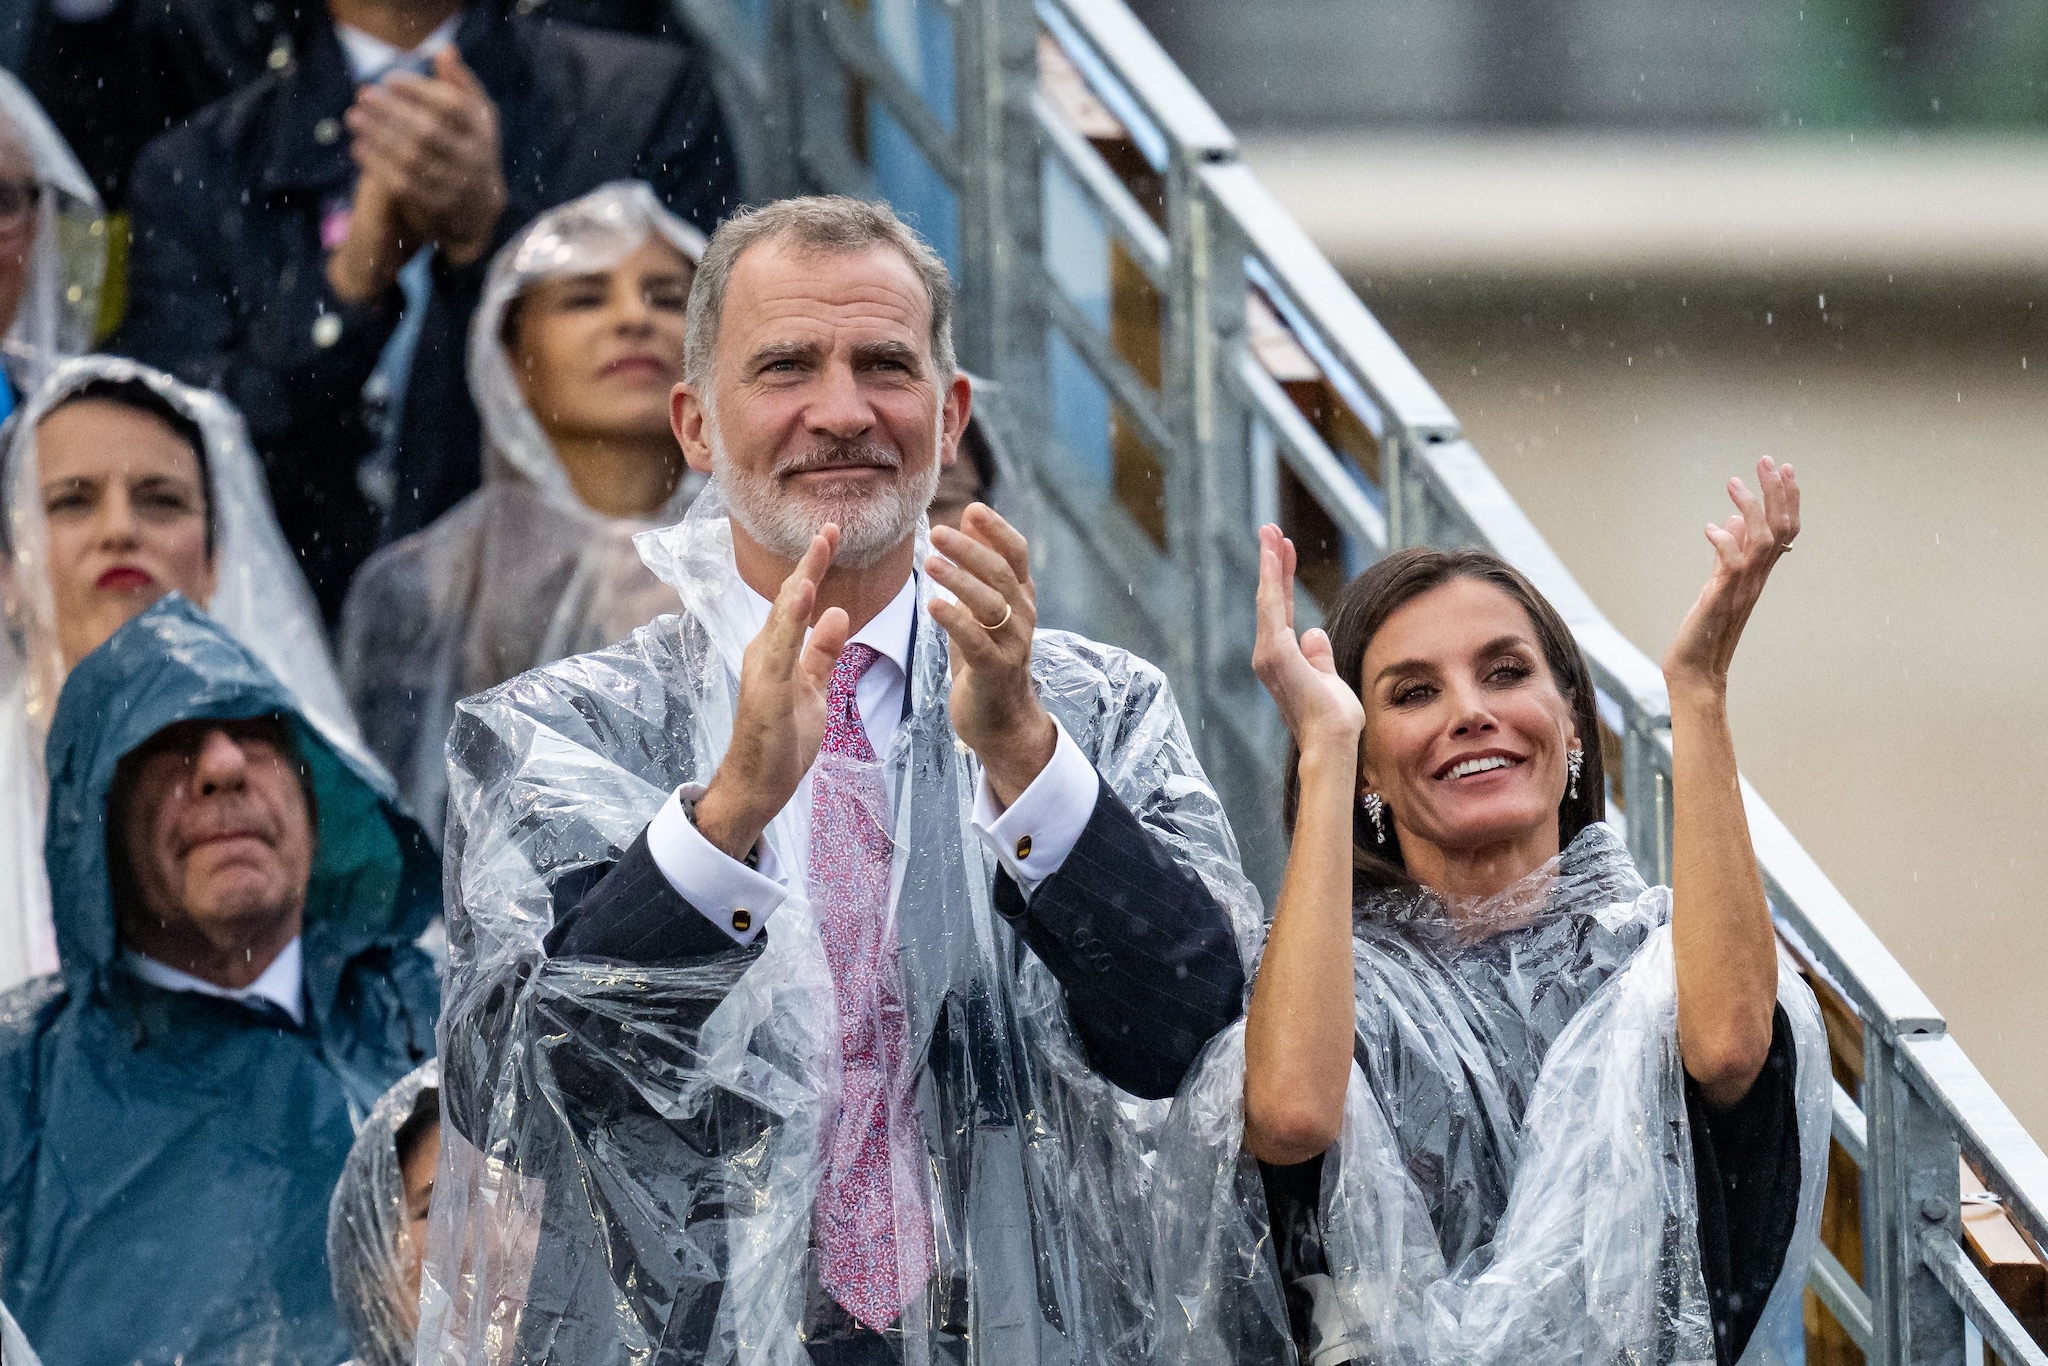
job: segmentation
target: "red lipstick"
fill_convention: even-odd
[[[154,577],[142,569],[132,566],[123,565],[111,568],[103,572],[96,581],[96,588],[102,591],[125,592],[148,588],[155,584]]]

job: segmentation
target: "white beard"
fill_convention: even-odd
[[[779,487],[779,476],[792,466],[787,463],[768,475],[738,471],[727,456],[716,415],[706,413],[713,468],[710,479],[724,497],[731,517],[755,542],[779,558],[793,562],[800,559],[825,523],[836,523],[841,537],[833,563],[854,569],[869,568],[911,536],[937,490],[941,466],[935,457],[921,477],[905,477],[895,453],[875,448],[867,452],[879,461],[897,460],[895,478],[877,491],[866,480],[814,488],[807,497],[791,497]]]

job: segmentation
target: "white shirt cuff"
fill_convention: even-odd
[[[1101,786],[1094,766],[1055,717],[1057,737],[1055,754],[1036,778],[1006,811],[1000,806],[984,772],[979,787],[971,826],[1027,897],[1063,865],[1092,816]]]
[[[653,860],[675,892],[739,945],[751,944],[788,894],[778,864],[764,839],[758,846],[758,870],[730,857],[702,835],[683,808],[684,801],[694,802],[706,791],[703,784],[685,784],[663,804],[647,828],[647,843]]]

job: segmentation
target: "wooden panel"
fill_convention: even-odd
[[[2013,1310],[2036,1341],[2048,1349],[2048,1267],[2041,1255],[1991,1195],[1967,1160],[1960,1163],[1960,1189],[1963,1199],[1962,1228],[1964,1248],[2002,1300]]]
[[[1248,341],[1252,353],[1328,445],[1376,487],[1379,464],[1379,445],[1369,430],[1333,392],[1316,363],[1256,289],[1247,298]],[[1282,529],[1295,543],[1298,553],[1297,578],[1327,610],[1350,578],[1340,528],[1282,460],[1278,475],[1278,507]]]
[[[1120,241],[1112,240],[1110,248],[1110,340],[1113,348],[1156,393],[1161,384],[1163,351],[1162,302],[1160,294]],[[1111,423],[1112,480],[1115,497],[1159,548],[1166,549],[1165,501],[1165,472],[1158,455],[1142,437],[1137,423],[1112,400]]]

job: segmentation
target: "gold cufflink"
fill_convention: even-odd
[[[1033,846],[1032,837],[1028,834],[1019,838],[1016,843],[1015,850],[1016,857],[1020,861],[1027,860],[1030,856]]]
[[[746,908],[739,908],[732,913],[731,924],[734,931],[742,933],[747,932],[751,926],[751,914]]]

